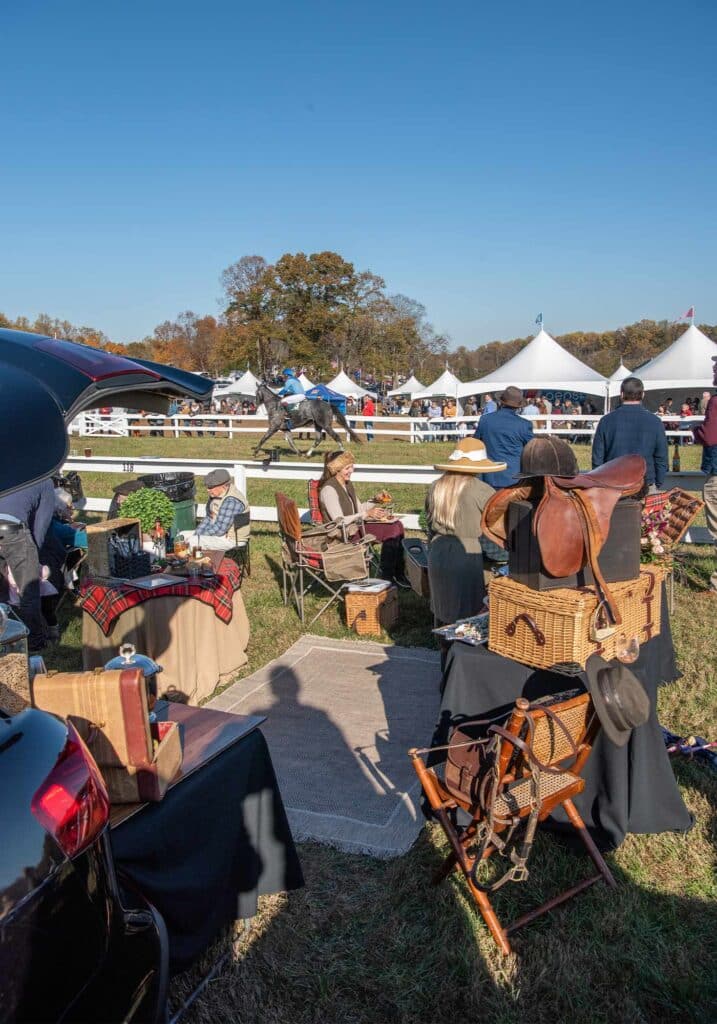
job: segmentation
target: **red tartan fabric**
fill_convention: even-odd
[[[116,620],[123,612],[155,597],[179,596],[193,598],[212,606],[217,617],[227,625],[231,620],[233,613],[233,595],[241,587],[243,572],[231,559],[223,559],[215,576],[188,579],[184,582],[159,588],[153,591],[136,589],[129,584],[119,583],[115,585],[99,582],[89,578],[81,584],[81,606],[95,621],[105,636],[109,635]]]
[[[321,512],[319,500],[319,479],[310,479],[308,482],[308,500],[311,522],[316,525],[323,525],[323,516]]]

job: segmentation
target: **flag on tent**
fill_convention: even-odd
[[[674,322],[677,323],[688,319],[690,320],[694,320],[695,312],[694,306],[692,306]]]
[[[542,328],[543,324],[543,314],[541,311],[536,318],[535,320],[535,324],[540,327]]]

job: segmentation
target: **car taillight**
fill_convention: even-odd
[[[92,756],[72,725],[68,722],[68,740],[50,774],[36,792],[31,802],[32,811],[40,823],[53,837],[66,855],[73,858],[95,840],[105,826],[109,818],[109,799],[104,781]]]

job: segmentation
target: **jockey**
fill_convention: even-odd
[[[286,381],[283,387],[278,393],[282,400],[282,405],[289,410],[291,406],[300,402],[304,399],[304,387],[297,378],[294,370],[289,368],[285,368],[282,374]]]

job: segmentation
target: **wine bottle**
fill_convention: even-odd
[[[678,440],[676,439],[674,446],[672,462],[672,473],[678,473],[681,471],[680,450]]]

